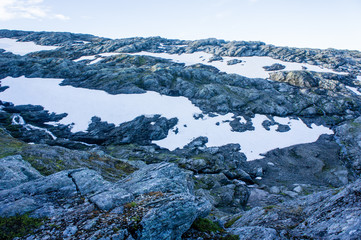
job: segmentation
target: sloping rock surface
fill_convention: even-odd
[[[19,156],[2,158],[0,164],[5,177],[16,171],[27,173],[28,179],[19,173],[11,175],[13,182],[24,182],[16,187],[8,183],[8,188],[0,191],[0,216],[11,216],[28,213],[34,217],[60,218],[74,216],[79,217],[79,210],[83,215],[88,214],[97,209],[106,216],[106,213],[112,210],[111,219],[115,218],[117,212],[122,213],[117,215],[120,219],[124,214],[124,206],[137,208],[138,212],[130,215],[128,221],[124,220],[123,225],[117,227],[124,229],[124,236],[132,236],[141,239],[179,239],[184,232],[189,229],[195,218],[207,216],[212,206],[207,200],[194,196],[191,174],[180,169],[174,164],[165,163],[149,165],[140,170],[135,172],[125,179],[115,183],[111,183],[105,180],[95,171],[84,168],[80,169],[62,171],[45,177],[42,176]],[[62,232],[58,231],[49,238],[70,234],[74,235],[84,233],[84,226],[76,225],[69,229],[72,225],[67,223],[67,228]],[[139,228],[130,230],[129,219],[133,219]],[[10,161],[19,163],[17,168],[7,168]],[[42,231],[32,237],[37,238],[44,235],[47,231]],[[95,232],[87,231],[85,236],[90,237]]]

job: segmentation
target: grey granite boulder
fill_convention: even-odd
[[[32,181],[27,182],[12,188],[0,191],[0,216],[13,216],[17,214],[22,214],[42,208],[45,204],[52,204],[56,209],[62,200],[67,200],[76,195],[77,191],[75,185],[69,176],[69,171],[64,171],[46,177],[42,177]]]
[[[199,217],[204,217],[208,215],[211,209],[211,204],[203,198],[195,197],[191,195],[183,194],[177,194],[172,196],[158,208],[154,208],[147,213],[143,218],[141,222],[142,228],[140,235],[140,239],[154,240],[163,239],[181,239],[182,234],[189,229],[195,219]]]
[[[316,87],[319,85],[319,81],[313,77],[312,73],[304,71],[291,71],[289,72],[278,72],[270,73],[270,79],[276,81],[281,82],[285,82],[295,86],[302,87],[308,87],[306,88]]]
[[[276,64],[272,64],[271,66],[264,66],[263,68],[267,71],[273,71],[282,70],[286,68],[287,67],[283,65],[278,63],[274,63]]]
[[[22,183],[34,180],[40,178],[41,174],[28,163],[29,162],[24,161],[20,155],[16,155],[14,156],[10,156],[0,159],[0,190],[2,190],[14,187]]]

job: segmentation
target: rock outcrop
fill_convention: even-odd
[[[360,196],[360,180],[357,181],[343,188],[325,191],[303,197],[297,200],[285,202],[281,204],[255,208],[247,212],[238,220],[233,224],[230,231],[235,234],[239,234],[240,239],[320,239],[357,239],[361,237],[361,231],[360,218],[361,214],[360,207],[361,201]]]
[[[336,133],[330,136],[321,136],[316,142],[277,149],[264,154],[264,158],[247,162],[241,146],[236,144],[207,148],[208,138],[200,136],[182,148],[170,151],[151,143],[164,138],[179,120],[159,116],[142,116],[116,126],[94,116],[86,132],[71,133],[71,125],[54,125],[47,123],[61,120],[67,113],[50,113],[41,106],[25,105],[18,106],[0,101],[0,217],[23,216],[44,219],[43,224],[22,239],[238,239],[298,239],[359,239],[361,235],[360,187],[361,159],[360,152],[361,100],[355,89],[360,89],[361,84],[356,78],[361,72],[361,52],[330,49],[325,50],[278,47],[260,42],[228,41],[213,39],[190,41],[165,39],[158,37],[144,38],[110,39],[81,34],[0,30],[0,36],[47,45],[58,45],[56,50],[35,52],[22,56],[0,50],[0,78],[21,76],[65,79],[61,84],[91,89],[103,90],[111,94],[143,93],[153,91],[170,96],[184,96],[204,112],[193,117],[202,118],[206,115],[231,113],[235,115],[229,126],[234,132],[252,131],[256,128],[251,120],[257,113],[267,115],[268,119],[261,123],[266,131],[276,127],[280,135],[290,130],[290,126],[279,123],[276,117],[300,118],[311,128],[315,124],[324,124]],[[303,71],[283,71],[285,66],[278,64],[263,67],[270,72],[270,79],[255,79],[223,72],[205,62],[189,66],[160,58],[132,55],[141,51],[176,54],[202,52],[214,55],[209,61],[225,61],[232,57],[238,57],[227,61],[228,65],[243,64],[239,57],[253,56],[270,57],[284,61],[309,64],[331,69],[334,73]],[[91,60],[73,61],[84,56],[92,56],[99,61],[93,64]],[[7,87],[0,85],[0,97]],[[112,52],[119,53],[113,56],[100,55]],[[335,74],[342,71],[349,74]]]
[[[178,239],[191,225],[196,218],[207,216],[211,208],[211,204],[206,200],[194,195],[191,175],[181,170],[173,164],[165,163],[147,166],[131,175],[127,178],[116,183],[111,183],[105,180],[94,170],[84,169],[66,170],[44,177],[29,165],[25,163],[19,157],[13,158],[9,157],[1,160],[1,164],[5,176],[11,175],[12,183],[23,183],[15,186],[8,184],[6,189],[0,190],[0,213],[3,217],[29,213],[34,217],[51,217],[52,219],[67,215],[75,218],[74,212],[78,212],[83,207],[86,211],[81,214],[89,214],[96,209],[107,212],[111,211],[112,217],[118,211],[125,207],[137,209],[131,218],[136,218],[136,224],[140,227],[132,234],[139,239]],[[76,225],[70,228],[70,223],[66,228],[53,231],[49,237],[67,235],[70,230],[72,236],[91,237],[95,230],[84,232],[87,226]],[[17,169],[7,167],[11,161],[21,162],[22,166],[21,171],[28,174],[27,180],[19,174],[12,174]],[[132,231],[127,220],[119,228],[128,233]],[[47,231],[43,231],[31,237],[44,237]],[[43,228],[50,227],[51,221],[50,219]]]

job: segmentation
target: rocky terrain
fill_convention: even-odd
[[[300,119],[309,126],[313,124],[327,126],[335,134],[319,136],[318,141],[274,149],[263,154],[263,158],[248,162],[240,144],[231,143],[221,146],[207,147],[209,139],[203,135],[194,139],[183,147],[170,151],[154,143],[166,138],[179,122],[178,118],[169,118],[159,115],[142,115],[118,125],[103,120],[97,116],[91,118],[87,131],[73,133],[71,124],[50,124],[66,117],[67,113],[53,113],[38,105],[18,105],[1,100],[1,93],[7,91],[7,86],[0,84],[0,239],[236,239],[361,239],[361,191],[360,186],[361,160],[361,99],[357,92],[361,87],[361,52],[331,49],[324,50],[278,47],[260,42],[230,42],[214,39],[192,41],[163,39],[159,37],[119,39],[115,40],[81,34],[0,30],[0,38],[12,38],[22,42],[32,41],[40,45],[59,46],[54,50],[34,52],[22,56],[0,49],[0,77],[55,78],[64,79],[60,85],[106,91],[110,94],[135,94],[153,91],[163,95],[186,97],[205,114],[231,114],[235,116],[229,124],[233,132],[255,131],[253,119],[258,113],[268,117],[261,124],[267,131],[276,127],[276,131],[282,133],[290,131],[290,126],[276,121],[277,117]],[[330,69],[334,72],[320,72],[308,70],[287,70],[286,66],[278,63],[263,67],[269,74],[269,78],[251,78],[221,71],[207,62],[189,65],[162,58],[135,54],[143,51],[154,53],[189,54],[197,52],[212,54],[209,62],[219,62],[229,57],[264,56],[288,62],[309,64]],[[230,67],[243,63],[242,59],[233,59],[226,62]]]

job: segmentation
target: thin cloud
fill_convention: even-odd
[[[3,21],[22,18],[29,19],[51,19],[68,20],[69,17],[59,14],[53,13],[49,7],[43,5],[44,0],[0,0],[0,20]]]

